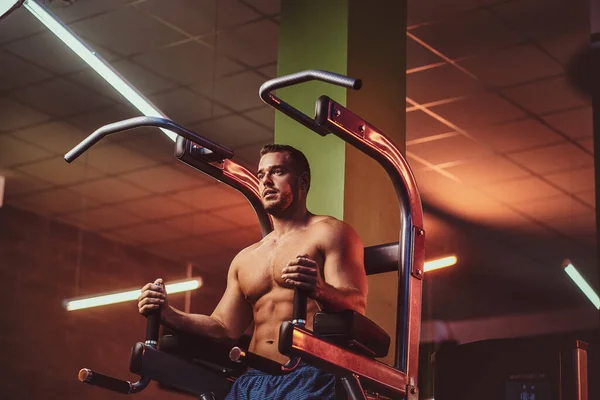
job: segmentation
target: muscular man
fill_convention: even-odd
[[[332,311],[351,309],[364,314],[366,306],[367,281],[363,263],[363,244],[353,229],[346,224],[332,217],[314,215],[307,210],[306,199],[310,184],[310,167],[303,153],[288,145],[266,145],[262,150],[257,174],[263,206],[272,217],[274,230],[260,241],[242,250],[231,263],[224,295],[211,315],[188,314],[169,306],[161,279],[145,286],[139,299],[139,312],[144,314],[162,305],[162,324],[175,329],[205,336],[220,342],[235,342],[254,320],[254,330],[249,351],[283,364],[289,359],[278,352],[278,336],[280,324],[292,318],[294,288],[300,288],[308,294],[307,328],[312,329],[313,315],[317,310]],[[334,377],[309,365],[302,365],[291,374],[274,376],[251,370],[236,380],[228,399],[263,399],[308,398],[329,399],[334,397]]]

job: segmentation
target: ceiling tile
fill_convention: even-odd
[[[76,115],[67,118],[66,121],[82,130],[85,138],[96,130],[104,125],[140,115],[139,111],[135,110],[132,106],[121,104],[117,104],[110,106]],[[117,138],[121,138],[127,136],[132,136],[137,133],[127,133],[116,135],[111,135],[103,139],[100,143],[107,141],[111,141]]]
[[[421,171],[418,175],[419,188],[423,195],[423,201],[437,209],[454,216],[472,221],[486,221],[497,226],[500,225],[517,225],[522,222],[522,217],[503,204],[503,201],[499,201],[491,197],[477,188],[470,188],[449,179],[436,172],[432,171],[425,172]]]
[[[238,252],[251,245],[258,242],[262,239],[262,235],[260,229],[238,229],[234,231],[227,231],[211,235],[211,240],[215,241],[222,244],[226,247],[230,249]]]
[[[158,162],[170,164],[175,162],[174,153],[174,144],[163,132],[156,128],[139,128],[129,133],[125,133],[113,138],[120,145],[135,153],[141,154]]]
[[[482,54],[478,56],[461,61],[458,64],[462,66],[479,78],[487,85],[491,87],[502,87],[525,82],[540,78],[554,76],[563,72],[562,66],[547,55],[531,45],[520,45],[518,46],[500,50],[495,52]]]
[[[176,89],[174,90],[160,93],[150,97],[150,100],[164,113],[171,119],[177,123],[184,125],[188,123],[200,121],[208,118],[227,114],[226,110],[212,103],[208,100],[199,96],[189,89]]]
[[[247,168],[252,172],[256,171],[258,167],[259,158],[260,151],[264,145],[270,141],[261,141],[257,143],[235,148],[235,154],[234,159],[239,163]],[[271,139],[270,142],[274,142]]]
[[[433,107],[430,110],[460,127],[465,129],[481,127],[498,123],[515,120],[521,118],[525,115],[523,111],[512,105],[505,100],[494,94],[485,94],[476,96],[466,99]]]
[[[528,37],[537,40],[558,35],[562,32],[568,32],[578,28],[589,24],[589,3],[582,1],[569,2],[561,1],[556,1],[542,2],[535,0],[523,0],[519,1],[502,2],[493,6],[494,11],[498,13],[512,26]]]
[[[53,76],[43,69],[37,66],[23,60],[1,49],[0,50],[0,60],[3,60],[0,64],[0,76],[2,76],[2,80],[0,80],[0,90],[6,90],[34,83]]]
[[[196,187],[198,184],[198,179],[191,174],[182,173],[169,166],[158,166],[139,171],[126,174],[121,176],[123,180],[133,183],[155,193],[165,193],[184,190]]]
[[[84,181],[90,179],[99,178],[102,174],[94,169],[83,165],[79,161],[69,164],[61,157],[57,156],[47,160],[29,164],[18,167],[19,170],[28,174],[57,185],[68,185]]]
[[[68,189],[56,189],[41,193],[24,196],[19,198],[17,205],[24,204],[30,209],[35,209],[38,214],[52,214],[74,212],[96,207],[100,204],[96,201],[85,197]]]
[[[591,206],[595,208],[596,206],[596,202],[595,189],[593,190],[589,190],[580,192],[575,194],[576,197],[582,200]]]
[[[536,120],[530,118],[522,120],[469,131],[474,137],[489,145],[493,148],[501,152],[508,152],[526,149],[542,145],[547,145],[552,143],[563,142],[564,140],[561,136]]]
[[[56,79],[41,83],[37,85],[23,88],[11,95],[16,98],[40,111],[56,117],[62,117],[79,113],[103,106],[111,104],[112,100],[84,88],[78,86],[64,79]]]
[[[407,97],[419,103],[423,104],[439,100],[469,95],[484,91],[484,87],[478,82],[453,66],[446,63],[445,65],[409,74],[406,77],[406,81]]]
[[[422,158],[435,165],[442,164],[453,161],[460,161],[469,160],[491,155],[491,151],[468,138],[464,136],[460,135],[445,138],[443,139],[416,144],[409,147],[410,152]]]
[[[236,226],[227,221],[214,215],[204,212],[196,212],[196,213],[170,219],[164,222],[167,225],[173,229],[186,233],[186,236],[191,236],[208,235],[212,239],[215,233],[224,231]]]
[[[273,15],[277,14],[281,12],[281,0],[265,0],[255,1],[241,0],[240,2],[245,5],[250,5],[255,8],[260,12],[266,15]]]
[[[556,31],[554,36],[539,41],[540,45],[561,63],[566,64],[577,50],[581,49],[582,45],[589,42],[590,30],[589,26],[587,25],[567,31]]]
[[[25,37],[35,35],[33,34],[45,31],[47,28],[24,8],[22,7],[14,11],[8,16],[4,17],[0,26],[0,44],[2,44]]]
[[[513,163],[500,156],[490,156],[455,166],[443,168],[448,172],[460,179],[464,183],[468,185],[474,185],[489,184],[495,182],[513,180],[519,178],[524,178],[530,176],[528,172],[517,166]]]
[[[125,148],[118,144],[109,144],[95,148],[91,148],[81,159],[86,163],[100,171],[110,174],[122,174],[130,171],[148,168],[157,165],[157,161]]]
[[[571,218],[559,219],[552,219],[548,221],[543,222],[556,230],[573,237],[576,236],[592,235],[596,234],[596,212],[591,212],[587,214],[575,216]]]
[[[220,77],[226,74],[239,70],[239,66],[219,56],[218,64],[215,60],[215,53],[207,47],[196,42],[191,41],[182,44],[160,49],[135,57],[134,61],[149,70],[153,71],[163,78],[172,80],[184,85],[196,82],[204,82],[208,87],[215,77]]]
[[[593,157],[571,143],[564,142],[562,143],[532,150],[509,154],[508,157],[518,162],[536,172],[543,174],[547,174],[553,172],[563,171],[593,165]]]
[[[122,60],[112,63],[112,66],[128,81],[142,93],[146,95],[152,94],[156,92],[174,88],[177,84],[169,80],[162,78],[145,68],[128,60]]]
[[[406,56],[407,70],[425,66],[437,63],[442,62],[442,59],[415,41],[410,37],[406,37]]]
[[[127,238],[134,243],[145,244],[156,243],[177,240],[183,238],[184,234],[161,223],[148,223],[146,224],[138,225],[126,228],[119,228],[110,232],[112,233]]]
[[[69,124],[62,122],[49,122],[20,130],[14,131],[10,135],[19,139],[44,148],[52,152],[60,154],[65,154],[78,143],[85,138],[86,134],[80,130]]]
[[[236,115],[232,115],[207,121],[190,127],[193,130],[200,132],[208,138],[233,149],[262,140],[266,142],[273,142],[273,132],[255,124],[246,119]]]
[[[593,133],[593,126],[592,107],[584,107],[584,108],[551,114],[542,117],[544,120],[565,134],[573,138],[591,137]]]
[[[77,33],[83,37],[88,38],[122,55],[138,54],[167,44],[185,39],[185,36],[151,18],[140,13],[131,7],[127,7],[103,14],[71,24],[70,27]],[[110,25],[110,29],[105,28]],[[130,28],[135,25],[135,29]]]
[[[220,102],[237,111],[246,110],[250,108],[263,106],[264,104],[258,96],[258,88],[264,83],[265,79],[252,71],[248,71],[230,76],[221,78],[215,81],[213,86],[202,83],[192,86],[193,90],[202,95]]]
[[[408,25],[410,25],[447,19],[451,14],[452,18],[456,18],[457,14],[461,14],[468,10],[470,10],[481,7],[484,4],[489,2],[491,0],[456,0],[451,2],[440,2],[435,4],[435,7],[432,7],[431,3],[427,3],[416,1],[411,1],[407,2],[408,10]]]
[[[569,108],[581,106],[588,104],[588,100],[574,90],[564,77],[562,76],[557,78],[553,78],[504,90],[503,94],[528,110],[538,114]]]
[[[410,32],[450,58],[457,58],[504,47],[521,42],[519,35],[502,24],[488,10],[479,10],[467,14],[459,15],[437,24],[424,25],[410,31]],[[436,6],[443,4],[439,2]]]
[[[589,139],[585,139],[578,141],[578,144],[582,146],[590,152],[593,153],[595,152],[594,147],[593,138],[587,138]]]
[[[268,66],[264,67],[258,69],[259,72],[267,77],[267,79],[271,79],[277,77],[277,65],[276,60],[274,63],[270,63]]]
[[[0,127],[0,132],[8,132],[27,126],[42,122],[50,119],[50,116],[37,111],[28,106],[15,101],[0,97],[0,120],[2,120],[2,124]]]
[[[594,167],[592,166],[587,168],[577,169],[552,175],[546,174],[544,177],[551,182],[571,193],[579,192],[593,189],[595,186],[595,180]]]
[[[149,196],[150,192],[144,190],[121,181],[116,178],[106,178],[69,187],[71,190],[104,203],[112,203],[121,202],[138,198]]]
[[[237,0],[220,0],[218,3],[217,17],[218,15],[218,23],[217,25],[219,29],[240,25],[253,20],[260,16],[250,8],[246,6],[241,6],[241,2]]]
[[[5,167],[32,162],[39,160],[46,159],[50,156],[52,156],[52,153],[35,145],[29,145],[6,134],[0,134],[0,167]]]
[[[4,169],[0,168],[0,175],[5,177],[4,193],[10,205],[11,199],[17,196],[46,189],[52,186],[48,183],[39,179],[20,172],[16,170]],[[0,143],[0,149],[2,146]],[[15,202],[19,202],[16,199]]]
[[[208,210],[216,208],[227,207],[234,205],[239,205],[247,201],[243,195],[234,189],[220,183],[213,183],[191,190],[185,190],[168,196],[185,204],[200,210]]]
[[[507,204],[514,204],[536,200],[543,199],[550,197],[559,195],[560,193],[557,189],[537,178],[532,177],[530,178],[520,179],[511,181],[482,186],[480,187],[483,192]]]
[[[246,204],[236,207],[228,207],[228,208],[211,212],[213,214],[231,222],[235,225],[243,227],[259,227],[259,223],[256,215],[250,204]]]
[[[544,222],[557,219],[559,220],[570,219],[578,216],[590,214],[591,210],[589,206],[584,205],[570,197],[566,195],[561,195],[557,196],[518,204],[514,204],[514,207],[537,220]]]
[[[249,24],[219,32],[217,40],[217,51],[243,63],[252,66],[260,66],[271,62],[277,58],[277,51],[278,25],[268,20],[263,20],[258,22]]]
[[[274,132],[275,114],[275,110],[271,107],[263,107],[259,109],[242,113],[243,115],[256,122],[268,129]]]
[[[32,36],[13,42],[4,46],[5,49],[41,67],[42,66],[50,71],[59,74],[65,74],[86,68],[86,63],[52,33],[46,30],[44,33]]]
[[[138,224],[143,222],[144,218],[133,214],[116,206],[104,206],[104,207],[87,210],[61,216],[60,220],[73,224],[86,230],[94,230],[92,231],[111,229],[126,225]]]
[[[127,103],[127,100],[118,92],[103,78],[91,68],[86,68],[86,69],[72,73],[65,78],[74,85],[82,88],[87,89],[97,95],[99,95],[104,99],[110,101],[110,104],[119,103]]]
[[[200,35],[212,33],[215,29],[216,6],[217,2],[213,1],[183,0],[177,0],[166,2],[159,0],[147,0],[135,6],[145,11],[150,13],[159,18],[191,35]]]
[[[66,23],[70,23],[74,21],[84,19],[109,12],[126,6],[130,3],[134,3],[134,0],[104,0],[100,2],[90,1],[78,1],[56,2],[50,2],[49,7],[54,14],[62,21]]]
[[[451,128],[422,111],[418,110],[414,110],[406,113],[406,129],[407,141],[413,140],[433,135],[444,133],[451,131]]]

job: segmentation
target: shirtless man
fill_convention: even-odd
[[[204,336],[218,342],[235,343],[254,320],[254,330],[249,351],[283,364],[290,360],[278,351],[279,326],[292,318],[294,288],[303,289],[308,296],[307,328],[312,330],[313,315],[317,310],[332,311],[351,309],[364,314],[366,306],[367,281],[363,263],[363,244],[353,229],[346,224],[332,217],[314,215],[307,210],[306,198],[310,185],[310,167],[303,153],[288,145],[267,145],[262,149],[258,171],[259,189],[265,210],[272,216],[274,230],[260,241],[242,250],[233,260],[229,269],[225,293],[211,315],[188,314],[169,306],[166,293],[160,279],[145,286],[139,298],[139,311],[144,315],[162,305],[161,323],[168,327]],[[252,369],[237,379],[227,399],[260,399],[311,398],[328,399],[334,397],[334,377],[309,365],[303,365],[291,374],[271,376]]]

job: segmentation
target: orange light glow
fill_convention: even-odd
[[[426,272],[451,266],[457,264],[457,257],[453,255],[454,256],[450,256],[432,260],[424,262],[424,271]]]

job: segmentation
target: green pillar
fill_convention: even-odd
[[[278,52],[278,76],[285,75],[309,69],[321,69],[346,75],[347,69],[348,29],[348,5],[346,0],[331,0],[327,1],[313,0],[283,0],[282,5]],[[345,144],[333,136],[321,137],[281,113],[276,113],[275,122],[275,142],[292,145],[305,153],[311,165],[312,179],[308,200],[308,207],[311,212],[333,216],[343,220],[343,203]],[[277,95],[284,100],[309,116],[314,116],[314,107],[316,99],[324,93],[341,104],[346,105],[346,89],[318,82],[310,82],[290,88],[279,90]]]
[[[363,88],[358,92],[318,82],[311,82],[278,91],[278,96],[310,116],[314,115],[315,100],[321,95],[327,95],[383,131],[402,151],[405,146],[405,54],[406,2],[394,0],[381,0],[374,2],[359,0],[282,0],[281,22],[279,35],[278,76],[310,69],[321,69],[363,79]],[[275,142],[293,145],[306,153],[312,168],[312,182],[307,205],[311,212],[333,216],[350,224],[358,233],[366,246],[399,240],[399,209],[394,190],[384,170],[375,162],[333,135],[323,138],[280,113],[276,113],[275,126]],[[367,315],[381,326],[393,337],[395,332],[397,272],[369,277],[369,291]],[[392,363],[394,351],[390,348],[390,355],[385,360]]]

